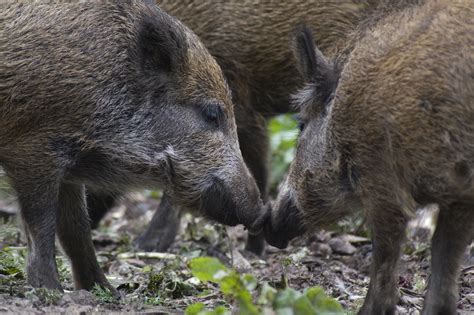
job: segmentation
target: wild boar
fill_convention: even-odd
[[[468,0],[432,1],[392,14],[356,33],[360,36],[344,63],[326,58],[315,46],[309,28],[304,29],[297,38],[296,50],[307,85],[295,97],[302,125],[295,158],[266,227],[267,242],[283,248],[291,237],[334,223],[347,214],[362,208],[372,234],[373,252],[371,279],[366,299],[359,314],[394,314],[398,299],[396,268],[405,234],[406,222],[412,218],[417,207],[435,202],[441,207],[432,243],[432,272],[422,314],[455,314],[458,295],[457,283],[462,255],[474,236],[474,24],[474,3]]]
[[[86,206],[85,185],[90,190],[111,193],[146,187],[166,187],[170,200],[182,207],[192,209],[225,224],[233,225],[241,223],[249,226],[259,214],[262,204],[257,186],[243,160],[239,146],[230,92],[219,66],[192,31],[156,6],[137,1],[109,1],[97,3],[3,4],[0,24],[0,162],[17,194],[28,242],[28,282],[35,287],[61,289],[55,261],[55,236],[57,236],[72,265],[76,289],[90,289],[96,284],[111,288],[95,258]]]

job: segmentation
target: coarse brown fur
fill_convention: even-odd
[[[307,30],[299,37],[297,48],[308,84],[296,97],[304,127],[299,139],[295,160],[292,164],[288,179],[281,191],[266,232],[269,242],[284,247],[289,239],[305,229],[310,230],[333,223],[347,213],[363,209],[372,233],[373,245],[373,260],[369,290],[360,314],[393,314],[398,299],[396,269],[406,225],[418,206],[433,203],[439,204],[440,212],[432,243],[432,272],[422,314],[455,314],[458,295],[457,281],[463,252],[474,236],[474,27],[472,23],[474,4],[468,0],[439,0],[391,14],[374,24],[363,29],[341,72],[311,44],[312,39]],[[283,237],[282,232],[287,233],[288,239]]]
[[[390,12],[421,2],[416,0],[390,1],[386,0],[316,1],[293,0],[289,1],[223,1],[157,0],[158,4],[169,13],[178,18],[197,34],[220,65],[232,91],[233,100],[236,105],[235,110],[239,141],[244,159],[256,180],[264,200],[267,196],[268,167],[267,162],[269,148],[266,122],[269,117],[290,111],[290,96],[301,86],[302,78],[297,68],[297,63],[290,46],[295,28],[304,22],[316,31],[316,39],[323,52],[330,56],[343,49],[348,49],[347,41],[360,23],[373,23]],[[138,247],[147,250],[166,250],[173,240],[178,224],[177,211],[173,211],[169,202],[165,201],[156,212],[147,230],[138,240]],[[261,253],[264,245],[259,237],[251,237],[247,248],[256,253]],[[95,215],[107,209],[102,201],[94,208],[90,209]]]
[[[92,243],[85,199],[85,188],[112,193],[143,187],[166,187],[169,198],[177,205],[194,210],[225,224],[234,225],[240,223],[250,226],[259,215],[262,204],[257,186],[243,160],[239,147],[230,93],[218,64],[190,30],[156,6],[137,1],[113,1],[97,3],[76,3],[18,4],[2,5],[0,22],[0,162],[17,193],[28,242],[28,282],[36,287],[60,288],[54,256],[55,234],[71,261],[76,288],[91,289],[95,283],[110,287],[96,260]]]

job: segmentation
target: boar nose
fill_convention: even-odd
[[[203,214],[221,223],[232,226],[242,224],[248,227],[258,218],[262,210],[263,206],[258,189],[252,179],[245,179],[245,176],[231,181],[226,181],[217,177],[213,178],[212,183],[203,193],[200,202],[200,209]]]
[[[242,162],[241,168],[239,172],[240,175],[236,177],[235,181],[231,188],[235,192],[237,199],[238,197],[240,207],[238,216],[242,219],[242,223],[248,228],[252,227],[257,219],[261,217],[264,210],[264,205],[257,185],[253,177],[246,166]],[[240,191],[239,191],[238,187],[244,188]]]
[[[274,207],[275,210],[271,212],[270,218],[266,220],[265,229],[265,238],[269,244],[278,248],[286,248],[290,240],[297,236],[304,234],[306,229],[303,223],[302,213],[297,207],[288,191],[283,194],[281,192]]]

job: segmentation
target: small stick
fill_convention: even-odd
[[[171,260],[179,258],[183,258],[182,257],[174,254],[165,253],[149,252],[125,252],[127,253],[122,253],[117,255],[117,258],[122,259],[140,258],[149,259],[158,259]]]

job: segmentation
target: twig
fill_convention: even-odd
[[[227,239],[230,252],[231,260],[231,266],[234,267],[234,248],[232,240],[228,232],[228,228],[225,228],[225,235]]]
[[[117,258],[122,259],[140,258],[149,259],[156,259],[173,260],[178,258],[182,258],[184,257],[173,254],[166,253],[148,252],[125,252],[127,253],[122,253],[117,255]]]

